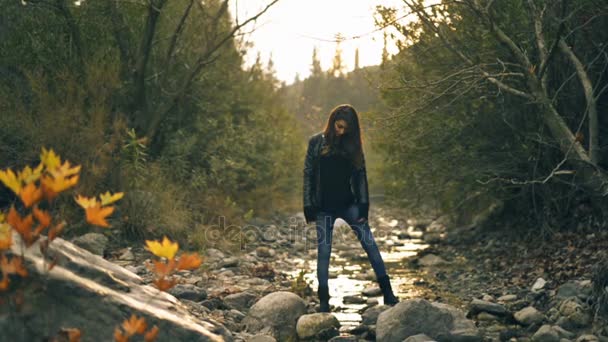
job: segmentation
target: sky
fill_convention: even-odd
[[[246,57],[248,65],[254,62],[259,51],[264,65],[272,57],[277,78],[288,83],[292,83],[297,73],[302,79],[309,75],[313,49],[317,48],[322,67],[325,71],[330,67],[336,50],[335,35],[339,33],[347,38],[341,45],[343,59],[349,71],[354,67],[355,49],[359,49],[359,66],[376,65],[381,62],[383,45],[383,32],[374,25],[374,13],[376,5],[396,6],[400,8],[404,5],[401,0],[281,0],[272,7],[255,23],[255,30],[246,36],[254,45]],[[237,15],[241,22],[264,8],[271,0],[234,0],[232,4],[232,13]],[[389,53],[396,53],[396,45],[389,44]],[[355,36],[359,38],[347,39]]]

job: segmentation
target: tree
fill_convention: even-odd
[[[322,70],[320,61],[318,57],[318,51],[316,47],[316,45],[313,49],[312,57],[311,70],[311,74],[313,77],[317,77],[321,76],[323,72]]]
[[[337,77],[342,76],[344,72],[345,67],[342,56],[341,42],[344,40],[344,36],[338,32],[335,37],[336,45],[335,54],[333,60],[331,69],[329,71],[330,75]]]

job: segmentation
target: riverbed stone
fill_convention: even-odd
[[[464,313],[457,309],[449,305],[441,303],[432,303],[424,299],[411,299],[399,303],[387,310],[380,313],[377,322],[377,341],[382,342],[400,342],[408,337],[419,334],[425,334],[441,342],[446,341],[481,341],[476,327],[473,321],[466,319]]]
[[[242,312],[246,312],[253,304],[257,298],[256,294],[246,291],[236,293],[225,296],[223,299],[226,304],[232,308],[238,310]]]
[[[344,296],[343,299],[343,303],[346,304],[365,304],[367,300],[364,298],[358,296],[354,296],[350,295],[348,296]]]
[[[583,305],[577,297],[573,297],[563,301],[559,307],[559,311],[561,315],[557,323],[560,326],[566,329],[575,329],[587,327],[591,324],[593,319],[590,313],[588,308]]]
[[[405,339],[403,342],[436,342],[435,340],[424,334],[419,334],[417,335],[411,336]]]
[[[522,325],[527,326],[540,323],[544,320],[544,315],[539,311],[535,307],[530,306],[520,310],[514,314],[515,320]]]
[[[190,300],[196,302],[202,301],[207,298],[207,294],[205,289],[199,287],[194,285],[188,284],[178,284],[169,290],[169,293],[176,297],[176,298]]]
[[[487,301],[478,299],[473,299],[470,304],[470,312],[473,316],[481,312],[486,312],[494,315],[503,316],[507,314],[507,310],[504,306],[500,304]]]
[[[418,260],[418,264],[421,266],[426,267],[431,267],[441,265],[443,265],[447,263],[444,259],[434,254],[427,254],[422,257]]]
[[[378,287],[367,287],[369,288],[365,288],[362,292],[363,295],[369,297],[380,296],[382,293],[381,289]]]
[[[576,340],[576,342],[600,342],[599,338],[597,336],[589,334],[579,336]]]
[[[105,250],[106,250],[109,240],[106,236],[100,233],[88,233],[81,236],[74,238],[71,242],[80,247],[96,255],[103,256]]]
[[[296,325],[298,318],[307,313],[306,303],[298,296],[292,292],[282,291],[278,291],[269,294],[263,297],[254,304],[243,321],[246,331],[256,333],[264,330],[268,334],[280,341],[295,340],[297,336]]]
[[[382,312],[390,308],[390,306],[384,305],[378,305],[367,309],[363,312],[361,316],[362,320],[362,324],[369,325],[375,325],[380,314]]]
[[[299,317],[296,327],[298,337],[303,340],[317,338],[321,335],[326,335],[331,330],[337,331],[340,327],[340,323],[334,315],[330,313],[315,313],[311,314],[306,314]]]
[[[533,336],[532,339],[535,342],[559,342],[560,338],[558,332],[550,325],[542,325]]]

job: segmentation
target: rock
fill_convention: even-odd
[[[242,312],[246,312],[250,308],[257,298],[255,294],[246,291],[242,292],[228,295],[223,298],[224,302],[229,306],[234,309],[238,310]]]
[[[201,305],[211,310],[222,310],[231,309],[219,298],[211,298],[200,302]]]
[[[411,336],[405,339],[403,342],[436,342],[436,341],[424,334],[419,334],[417,335]]]
[[[556,294],[556,297],[565,299],[566,298],[574,297],[578,296],[579,292],[579,285],[576,283],[572,281],[565,283],[558,287]]]
[[[561,328],[560,326],[542,325],[532,337],[532,340],[536,342],[559,342],[563,339],[571,339],[574,335],[574,334]]]
[[[366,305],[371,306],[369,307],[373,306],[378,305],[379,302],[378,301],[376,298],[368,298],[366,301]]]
[[[446,304],[438,303],[431,303],[423,299],[411,299],[397,304],[393,307],[380,313],[376,325],[377,341],[382,342],[401,342],[406,338],[418,334],[424,334],[441,342],[446,341],[482,341],[480,337],[473,321],[466,319],[465,315],[457,309]]]
[[[207,294],[204,289],[194,285],[188,284],[178,284],[169,290],[169,293],[177,298],[181,299],[185,299],[197,302],[207,299]]]
[[[547,283],[543,278],[538,278],[533,285],[531,289],[532,292],[536,292],[540,291],[544,289]]]
[[[348,295],[350,296],[344,296],[343,299],[343,303],[346,304],[365,304],[367,300],[358,296],[352,296]]]
[[[552,326],[548,325],[542,325],[537,331],[534,335],[533,334],[532,340],[536,342],[559,342],[560,338],[558,332],[554,330]]]
[[[365,288],[362,292],[363,295],[369,297],[371,297],[380,296],[382,293],[381,289],[378,287],[372,287],[368,288]]]
[[[482,312],[477,315],[477,320],[480,321],[494,321],[499,319],[498,316],[485,312]]]
[[[161,292],[150,286],[144,285],[140,277],[127,270],[60,238],[55,239],[49,246],[49,254],[57,257],[57,263],[51,270],[47,270],[38,243],[21,252],[19,235],[14,234],[14,254],[23,255],[29,275],[19,282],[27,303],[19,310],[15,310],[6,305],[0,306],[0,316],[12,318],[0,320],[0,341],[43,341],[63,327],[77,327],[90,339],[98,341],[113,341],[113,327],[119,325],[132,314],[145,318],[149,325],[157,325],[159,329],[158,341],[232,341],[232,335],[220,324],[202,320],[190,314],[187,307],[170,294]],[[27,322],[27,329],[22,325],[14,322]],[[44,291],[40,285],[44,283]]]
[[[390,306],[384,305],[378,305],[380,306],[376,306],[366,309],[361,316],[362,320],[362,324],[369,325],[375,325],[377,321],[379,314],[384,311],[390,308]]]
[[[206,255],[209,257],[213,258],[222,259],[225,257],[224,253],[217,249],[212,248],[208,248],[206,251]]]
[[[600,342],[599,338],[594,335],[586,334],[584,335],[582,335],[576,339],[576,342]]]
[[[276,254],[275,250],[264,246],[259,246],[261,247],[256,248],[256,255],[259,257],[265,258],[269,258],[275,256]]]
[[[123,253],[122,252],[118,258],[118,259],[124,261],[134,261],[135,259],[135,257],[130,248],[126,248]]]
[[[247,342],[277,342],[277,341],[274,337],[266,335],[256,335],[252,337],[248,339],[247,338]]]
[[[528,326],[540,323],[544,320],[544,315],[532,306],[530,306],[516,312],[514,315],[515,320],[522,325]]]
[[[473,316],[481,312],[485,312],[496,315],[501,316],[506,315],[508,311],[506,309],[503,305],[482,300],[477,299],[473,299],[470,305],[470,312]]]
[[[236,257],[229,257],[221,260],[219,264],[220,264],[220,267],[233,267],[238,266],[239,262],[239,259]]]
[[[497,300],[500,302],[512,302],[518,299],[517,295],[509,294],[508,295],[504,295],[498,298]]]
[[[587,327],[591,324],[593,319],[589,311],[586,307],[581,304],[579,298],[573,297],[563,301],[559,307],[559,311],[562,317],[558,321],[558,325],[564,328],[569,329],[575,329]]]
[[[298,337],[301,339],[307,339],[318,338],[319,335],[328,334],[325,332],[333,329],[337,332],[340,326],[340,323],[334,315],[330,313],[315,313],[311,314],[301,315],[297,322],[296,328]]]
[[[337,336],[328,340],[328,342],[357,342],[360,340],[355,336]]]
[[[295,340],[297,336],[296,325],[298,318],[306,313],[306,303],[298,296],[291,292],[279,291],[268,294],[255,303],[250,309],[247,315],[243,321],[245,328],[248,332],[256,333],[266,329],[270,335],[280,341]]]
[[[81,236],[77,237],[72,240],[72,243],[96,255],[103,256],[105,250],[106,250],[109,240],[105,235],[98,233],[88,233]]]
[[[428,254],[418,259],[418,264],[424,267],[429,267],[446,264],[447,262],[442,258],[436,255],[432,254]]]
[[[442,236],[444,236],[440,233],[437,233],[433,232],[431,233],[425,233],[423,236],[423,240],[425,243],[432,244],[437,244],[441,242],[442,240]]]

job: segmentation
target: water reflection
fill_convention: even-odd
[[[361,246],[357,243],[353,233],[344,221],[338,219],[334,224],[334,236],[329,273],[330,303],[333,307],[332,312],[338,319],[342,325],[341,331],[347,331],[358,325],[361,321],[360,313],[368,304],[344,304],[344,297],[353,296],[364,298],[362,291],[368,287],[377,287],[374,275],[366,255]],[[390,276],[393,289],[395,293],[401,300],[421,296],[421,290],[414,283],[419,278],[417,273],[408,267],[406,259],[414,256],[420,251],[428,247],[421,239],[423,233],[412,226],[400,225],[398,220],[378,217],[377,222],[372,228],[373,233],[380,250]],[[316,271],[316,248],[309,255],[309,260],[297,259],[293,260],[299,269],[290,274],[295,278],[300,269],[304,268],[308,270],[304,277],[316,293],[317,286]],[[373,297],[379,304],[383,304],[383,296]]]

